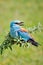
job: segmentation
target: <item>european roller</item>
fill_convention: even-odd
[[[16,43],[21,45],[20,46],[23,44],[21,42],[27,43],[25,42],[29,43],[29,42],[33,45],[37,47],[38,47],[39,43],[38,45],[38,41],[37,43],[31,36],[28,31],[24,28],[22,26],[24,23],[18,20],[13,20],[10,24],[10,31],[3,42],[0,46],[0,53],[2,54],[4,49],[8,49],[8,46],[12,51],[12,47],[11,46]],[[17,41],[20,40],[19,42]],[[15,42],[15,40],[16,40],[16,41]]]
[[[26,42],[29,42],[33,45],[37,47],[38,47],[38,43],[32,38],[26,29],[21,26],[24,24],[24,23],[18,20],[13,20],[10,24],[10,36],[13,38],[20,38]]]

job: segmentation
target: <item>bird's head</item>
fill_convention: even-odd
[[[17,20],[13,20],[10,25],[11,28],[14,24],[20,25],[20,26],[24,25],[24,22]]]

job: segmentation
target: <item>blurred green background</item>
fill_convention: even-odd
[[[9,28],[10,22],[11,21],[15,19],[19,19],[18,20],[24,21],[25,24],[24,27],[27,28],[31,27],[38,24],[39,21],[43,26],[43,0],[0,0],[0,45],[2,43],[6,35],[9,31],[10,26]],[[0,57],[0,65],[43,65],[43,32],[39,32],[39,31],[35,33],[32,33],[32,35],[36,41],[37,41],[42,45],[37,48],[31,45],[30,46],[29,48],[25,48],[21,47],[20,49],[20,47],[16,45],[12,46],[13,50],[11,52],[10,49],[4,51],[2,56],[1,54]]]

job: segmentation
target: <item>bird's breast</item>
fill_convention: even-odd
[[[10,29],[10,33],[11,37],[13,37],[14,38],[18,36],[17,31],[14,30],[16,29]]]

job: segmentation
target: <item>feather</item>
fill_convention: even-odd
[[[38,47],[39,43],[32,39],[31,39],[26,42],[29,42],[33,45],[37,47]]]

